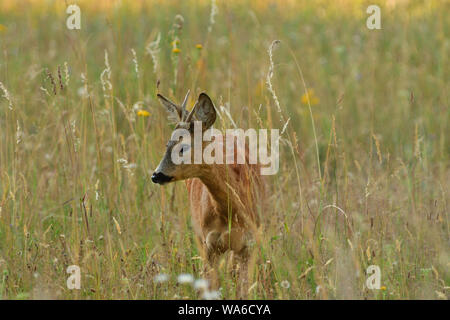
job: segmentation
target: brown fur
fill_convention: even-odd
[[[219,148],[227,155],[226,148],[233,146],[233,153],[235,162],[239,161],[237,155],[238,150],[244,152],[244,164],[207,164],[182,163],[175,165],[171,158],[172,151],[175,146],[183,146],[181,142],[175,139],[168,142],[166,152],[163,158],[152,176],[153,182],[162,184],[175,181],[186,180],[191,210],[193,226],[197,237],[209,261],[213,262],[215,257],[231,249],[238,257],[246,258],[248,239],[255,234],[260,225],[260,214],[264,207],[263,201],[266,199],[264,182],[261,177],[259,165],[249,165],[248,145],[245,150],[239,150],[234,136],[225,136],[218,134],[215,138]],[[179,118],[176,128],[187,130],[192,133],[195,125],[194,120],[201,122],[203,130],[210,128],[216,120],[216,112],[212,101],[205,93],[201,93],[196,103],[189,114],[186,109],[189,93],[188,91],[182,104],[177,105],[158,93],[158,97],[162,103],[171,114]],[[230,146],[225,141],[229,138],[234,139]],[[202,149],[211,142],[202,141]],[[194,138],[193,150],[197,146]],[[226,155],[222,161],[226,161]]]
[[[263,208],[263,202],[265,198],[265,184],[260,175],[258,165],[241,164],[202,166],[198,178],[189,179],[185,181],[188,191],[193,224],[195,232],[209,260],[213,260],[215,256],[230,249],[243,258],[246,256],[247,241],[256,231],[260,225],[260,212]]]

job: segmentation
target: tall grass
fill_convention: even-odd
[[[450,285],[449,260],[449,95],[448,61],[449,53],[449,5],[440,1],[400,1],[378,2],[382,9],[382,30],[367,30],[365,8],[374,1],[217,1],[214,11],[209,1],[121,1],[78,1],[82,14],[82,30],[66,30],[64,2],[27,1],[19,3],[5,0],[0,3],[0,179],[0,297],[6,299],[40,298],[85,299],[141,299],[202,298],[202,292],[189,285],[177,284],[177,275],[187,273],[196,279],[209,278],[195,242],[184,183],[175,183],[162,187],[152,184],[148,177],[159,161],[173,127],[155,98],[157,90],[179,102],[188,88],[194,92],[207,91],[223,114],[217,126],[231,127],[225,109],[241,128],[283,128],[288,118],[280,149],[280,172],[269,179],[271,198],[264,214],[262,240],[253,246],[249,267],[249,285],[243,293],[225,255],[219,267],[222,298],[281,299],[377,299],[448,298]],[[381,290],[369,290],[365,286],[367,266],[378,265],[381,269]],[[81,267],[81,290],[68,290],[66,268],[73,263]],[[275,38],[282,41],[272,53],[273,67],[269,63],[268,49]],[[267,71],[272,68],[271,90],[267,87]],[[312,88],[316,97],[314,101],[303,96]]]

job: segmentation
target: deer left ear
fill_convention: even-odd
[[[199,96],[198,100],[186,120],[186,122],[190,122],[196,120],[202,122],[202,129],[205,130],[209,129],[214,123],[216,119],[216,111],[213,103],[209,96],[202,92]]]

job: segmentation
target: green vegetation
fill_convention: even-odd
[[[269,178],[270,205],[263,213],[264,226],[252,249],[247,287],[242,290],[224,255],[219,269],[222,298],[279,299],[427,299],[448,298],[450,282],[449,218],[450,154],[449,106],[450,8],[446,1],[380,1],[382,30],[368,30],[366,8],[374,1],[217,1],[217,12],[211,20],[211,1],[77,1],[81,9],[81,30],[67,30],[64,1],[1,1],[0,6],[0,134],[0,299],[56,298],[61,299],[148,299],[201,298],[201,294],[188,285],[177,284],[177,275],[187,272],[197,278],[209,278],[193,236],[186,188],[182,182],[160,187],[148,179],[162,156],[172,128],[156,97],[158,82],[160,92],[179,103],[189,88],[195,94],[206,90],[220,111],[229,108],[231,116],[240,128],[281,128],[288,122],[280,146],[280,172]],[[381,269],[381,290],[365,289],[367,266],[378,265]],[[81,290],[67,290],[67,266],[74,264],[81,267]],[[274,40],[272,86],[282,112],[278,111],[267,82],[270,66],[268,49]],[[218,128],[230,128],[230,118],[222,111]],[[169,274],[168,282],[155,283],[155,275]]]

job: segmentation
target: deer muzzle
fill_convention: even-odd
[[[154,183],[161,184],[161,185],[169,182],[174,178],[167,176],[161,172],[154,172],[151,177],[152,182]]]

